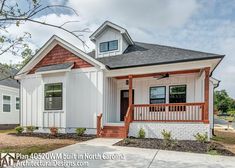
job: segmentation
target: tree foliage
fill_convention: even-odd
[[[69,20],[60,25],[50,23],[45,20],[41,20],[38,18],[46,13],[51,12],[56,14],[60,14],[62,10],[78,16],[77,12],[73,8],[63,5],[47,5],[50,1],[48,3],[44,3],[48,1],[44,1],[36,0],[0,0],[0,56],[4,54],[9,53],[13,55],[21,56],[23,59],[23,63],[15,65],[17,69],[18,68],[25,64],[29,60],[33,53],[33,52],[28,46],[28,42],[31,37],[31,32],[25,32],[16,36],[18,37],[12,35],[11,28],[12,25],[15,25],[16,28],[26,23],[33,23],[45,26],[50,27],[56,28],[66,32],[74,36],[81,41],[85,49],[86,45],[84,40],[81,39],[82,34],[86,32],[90,32],[89,28],[84,28],[73,30],[66,29],[66,25],[71,23],[78,22],[77,20]],[[80,27],[77,24],[76,27]]]
[[[227,92],[225,91],[227,90],[221,90],[219,91],[215,91],[215,106],[216,110],[217,110],[223,113],[227,113],[229,111],[235,110],[235,101],[230,97],[229,96]]]
[[[77,22],[79,21],[67,21],[61,25],[57,25],[49,23],[44,20],[36,19],[42,14],[49,11],[55,13],[60,13],[55,9],[61,9],[68,10],[74,14],[78,15],[76,11],[72,8],[64,5],[44,5],[38,0],[22,0],[18,1],[8,0],[0,0],[0,56],[5,53],[9,52],[14,55],[18,55],[20,52],[19,52],[22,48],[26,48],[27,41],[31,36],[30,32],[26,32],[22,34],[17,37],[12,37],[9,27],[14,24],[18,27],[27,22],[29,22],[56,28],[64,31],[74,36],[82,42],[84,46],[86,46],[85,41],[81,39],[81,33],[89,32],[89,29],[85,28],[78,30],[69,30],[65,28],[65,24],[66,25],[70,23]]]

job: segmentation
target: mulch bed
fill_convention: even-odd
[[[70,133],[62,134],[60,133],[55,136],[50,134],[51,133],[23,133],[19,134],[15,133],[9,133],[9,135],[19,136],[32,137],[37,137],[47,139],[70,139],[80,141],[85,141],[90,140],[96,138],[96,135],[91,135],[85,134],[82,136],[78,136],[78,135],[74,133]]]
[[[209,142],[201,143],[196,141],[186,140],[181,140],[173,141],[170,143],[169,143],[166,145],[162,139],[148,138],[143,139],[135,138],[127,138],[120,141],[113,145],[119,146],[134,147],[145,148],[156,149],[165,150],[180,151],[185,152],[204,153],[209,153],[215,150],[216,154],[228,156],[235,156],[235,154],[228,150],[223,147],[223,145],[213,142]]]

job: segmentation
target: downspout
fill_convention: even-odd
[[[215,89],[219,87],[220,82],[219,80],[217,85],[213,87],[213,124],[212,135],[215,136],[216,136],[214,132],[214,113],[215,107],[214,103],[215,99],[215,92],[214,94]]]
[[[19,80],[17,80],[17,83],[19,83],[19,95],[20,103],[19,116],[19,124],[21,127],[21,84]]]

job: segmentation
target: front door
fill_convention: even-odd
[[[129,90],[121,90],[120,97],[121,101],[120,99],[120,120],[123,121],[124,121],[124,117],[125,117],[129,104]],[[134,90],[132,90],[133,95],[132,98],[133,98],[132,101],[134,105]]]

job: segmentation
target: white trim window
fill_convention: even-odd
[[[16,97],[15,102],[16,100],[15,106],[16,104],[16,110],[19,110],[20,108],[20,98],[18,97]]]
[[[11,112],[11,96],[5,95],[3,95],[3,112]]]
[[[106,52],[111,51],[118,50],[118,40],[112,40],[114,41],[103,42],[98,45],[100,45],[99,49],[100,47],[100,52]]]
[[[44,99],[45,103],[45,110],[62,110],[63,99],[62,98],[63,93],[62,92],[63,88],[62,83],[51,83],[49,84],[45,84],[45,101]]]

